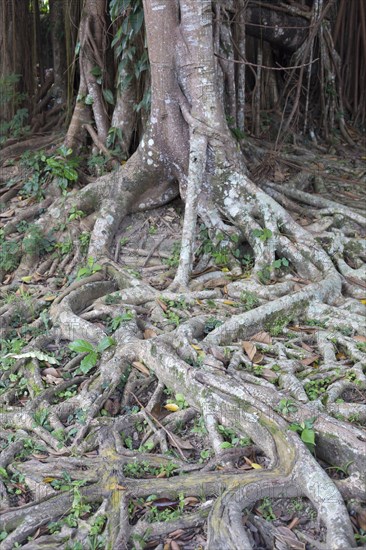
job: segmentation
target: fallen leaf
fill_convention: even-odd
[[[284,526],[279,526],[276,530],[275,534],[275,538],[279,541],[285,543],[289,549],[294,550],[306,550],[306,545],[297,539],[296,535],[291,530]]]
[[[196,448],[190,443],[190,442],[183,439],[175,434],[172,436],[168,433],[169,440],[172,446],[183,449],[188,450],[192,450]]]
[[[191,344],[192,348],[198,351],[202,351],[202,348],[200,346],[193,344]]]
[[[50,302],[56,299],[56,296],[54,295],[48,295],[50,296],[46,296],[42,299],[45,301]]]
[[[263,331],[260,331],[251,337],[250,341],[255,341],[259,343],[262,343],[270,345],[272,344],[272,339],[271,335],[267,332]]]
[[[223,304],[231,306],[236,306],[237,304],[237,302],[230,300],[223,300]]]
[[[181,548],[177,542],[173,540],[170,542],[170,546],[171,550],[180,550]]]
[[[150,372],[148,368],[142,363],[138,361],[136,361],[132,363],[132,364],[135,368],[147,376],[151,375],[150,374]]]
[[[257,348],[256,347],[252,342],[248,341],[243,341],[242,344],[242,346],[245,352],[251,361],[253,361],[253,359],[255,356],[257,352]]]
[[[63,381],[64,380],[60,377],[56,377],[51,375],[46,375],[44,378],[47,383],[57,385],[62,383]]]
[[[57,378],[60,378],[61,376],[58,370],[53,367],[49,367],[42,370],[42,372],[43,375],[50,375]]]
[[[262,466],[256,463],[251,461],[249,458],[244,456],[244,459],[246,463],[254,469],[263,469]]]
[[[162,308],[164,312],[166,312],[168,308],[166,304],[161,300],[157,298],[156,300],[157,304],[161,307],[161,310]]]
[[[15,210],[14,209],[10,209],[1,213],[0,214],[0,218],[8,218],[13,216],[15,212]]]
[[[301,346],[304,350],[311,352],[315,351],[313,349],[313,348],[305,343],[302,343]]]
[[[172,403],[164,405],[164,408],[171,412],[175,412],[181,409],[179,407],[177,404]]]
[[[208,289],[212,288],[221,287],[225,287],[225,286],[229,281],[225,278],[215,278],[215,279],[208,281],[204,284],[204,288]]]
[[[272,382],[278,378],[278,374],[269,369],[264,368],[261,373],[261,376],[268,381]]]
[[[300,362],[303,366],[307,366],[312,364],[320,358],[320,356],[318,355],[312,355],[300,361]]]
[[[357,335],[353,337],[353,339],[359,342],[366,342],[366,337],[361,335]]]
[[[149,328],[144,331],[144,339],[149,339],[154,337],[158,335],[157,334],[153,329],[149,329]]]
[[[191,506],[199,504],[199,500],[195,497],[191,496],[192,497],[186,497],[184,500],[184,504],[188,506]]]

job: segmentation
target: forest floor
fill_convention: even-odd
[[[218,345],[206,337],[229,319],[273,301],[272,286],[276,286],[277,297],[306,287],[309,283],[279,257],[275,283],[268,272],[259,281],[252,271],[254,263],[251,251],[224,235],[214,243],[203,223],[197,229],[196,262],[188,293],[175,295],[168,290],[178,264],[184,205],[179,199],[160,208],[127,216],[118,230],[108,262],[87,258],[88,236],[95,218],[75,209],[41,236],[35,228],[26,261],[18,269],[18,258],[24,234],[48,206],[46,188],[43,199],[23,190],[30,176],[16,163],[2,168],[0,192],[8,198],[0,214],[3,280],[0,298],[2,356],[0,366],[0,514],[0,548],[107,548],[107,523],[123,521],[99,485],[94,495],[91,488],[103,477],[106,460],[112,457],[117,465],[110,476],[110,492],[127,516],[129,548],[156,548],[167,550],[197,550],[207,543],[207,519],[217,496],[217,487],[198,488],[205,475],[255,476],[274,466],[270,456],[240,425],[241,415],[218,424],[196,405],[200,398],[191,396],[183,384],[164,382],[157,366],[141,359],[120,357],[115,352],[116,342],[126,345],[135,338],[179,350],[189,373],[201,371],[202,380],[221,380],[224,396],[226,384],[261,388],[267,397],[266,407],[285,421],[286,430],[295,432],[346,500],[356,544],[366,546],[366,514],[365,487],[354,496],[341,483],[360,475],[354,457],[324,438],[324,414],[342,430],[352,432],[364,446],[366,442],[366,338],[365,327],[366,281],[349,279],[356,286],[359,308],[353,317],[347,310],[347,302],[330,307],[313,305],[299,313],[275,317],[249,337]],[[338,147],[308,155],[290,146],[285,155],[264,155],[253,173],[259,183],[264,178],[286,187],[300,170],[310,175],[302,191],[343,204],[360,214],[366,205],[366,154],[363,150]],[[254,550],[326,549],[324,522],[319,519],[318,511],[306,496],[269,492],[242,510],[242,519]],[[329,218],[321,226],[310,208],[294,214],[296,221],[322,240]],[[350,252],[347,266],[359,271],[366,256],[361,231],[354,230],[351,243],[359,243],[356,261]],[[71,326],[68,340],[57,328],[61,318],[76,314],[74,339]],[[178,476],[187,479],[185,488],[173,485]],[[91,288],[87,299],[78,291]]]

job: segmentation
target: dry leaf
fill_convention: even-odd
[[[132,364],[135,368],[147,376],[151,375],[150,374],[150,372],[148,368],[142,363],[138,361],[136,361],[132,363]]]
[[[237,304],[237,302],[230,300],[223,300],[223,304],[231,306],[236,306]]]
[[[255,341],[259,343],[262,343],[270,345],[272,344],[272,339],[271,335],[267,332],[263,331],[260,331],[251,337],[251,341]]]
[[[261,372],[261,376],[268,381],[272,382],[278,378],[278,373],[276,373],[273,371],[269,369],[264,368]]]
[[[305,343],[302,343],[301,346],[303,349],[309,352],[313,352],[314,351],[312,347],[311,347]]]
[[[215,279],[208,281],[204,284],[204,288],[208,289],[212,288],[221,287],[225,287],[225,285],[229,282],[228,279],[224,278],[215,278]]]
[[[181,548],[177,542],[173,540],[170,542],[170,546],[171,550],[180,550]]]
[[[0,214],[0,218],[8,218],[13,216],[15,212],[15,210],[14,209],[10,209],[1,213]]]
[[[355,335],[353,339],[359,342],[366,342],[366,337],[361,335]]]
[[[149,328],[144,331],[144,339],[149,339],[154,337],[158,335],[157,334],[153,329],[149,329]]]
[[[57,378],[61,378],[61,376],[59,372],[56,368],[52,367],[49,367],[42,370],[42,375],[50,375]]]
[[[248,341],[243,341],[242,344],[242,346],[245,352],[251,361],[253,361],[253,359],[255,356],[257,352],[257,348],[256,347],[252,342]]]
[[[169,439],[172,446],[183,449],[188,450],[192,450],[195,448],[190,442],[183,439],[175,434],[173,435],[168,434]]]
[[[188,506],[191,506],[199,504],[199,500],[195,497],[191,497],[186,497],[184,500],[184,504]]]
[[[162,308],[164,312],[166,312],[168,308],[166,304],[161,300],[158,297],[156,300],[157,304],[161,307],[161,310]]]
[[[50,375],[46,375],[44,378],[47,383],[57,385],[63,382],[63,380],[61,377],[57,377]]]
[[[50,296],[46,296],[42,299],[45,301],[50,302],[56,299],[56,296],[54,295],[48,295]]]
[[[263,469],[262,466],[256,463],[251,461],[249,458],[244,456],[244,459],[246,463],[254,469]]]
[[[300,363],[304,366],[308,366],[310,365],[319,359],[321,357],[318,355],[313,355],[311,356],[306,358],[300,361]]]

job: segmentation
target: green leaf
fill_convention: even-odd
[[[7,478],[9,477],[7,472],[5,468],[1,467],[0,468],[0,476],[3,478]]]
[[[104,98],[109,104],[114,105],[114,97],[112,91],[109,89],[105,89],[104,91],[103,89],[103,94]]]
[[[84,101],[86,105],[91,105],[95,102],[94,101],[93,97],[89,94],[85,97],[85,101]]]
[[[93,345],[87,341],[80,339],[74,341],[70,343],[68,347],[73,351],[78,352],[76,353],[94,352],[95,350]]]
[[[94,351],[90,353],[85,357],[84,357],[80,364],[80,370],[85,374],[86,374],[93,368],[94,368],[97,363],[98,358],[98,354]]]
[[[30,358],[35,358],[39,360],[40,361],[46,361],[51,364],[58,364],[58,361],[53,357],[42,352],[38,350],[33,350],[35,351],[31,351],[19,354],[14,354],[10,353],[2,357],[6,358],[9,357],[17,359]]]
[[[280,259],[276,260],[275,260],[272,265],[274,268],[278,269],[280,268],[282,264],[282,260]]]
[[[111,337],[106,336],[100,341],[97,347],[97,351],[101,353],[113,345],[115,345],[116,341]]]
[[[220,446],[222,449],[231,448],[234,446],[231,443],[227,442],[222,442]]]
[[[99,66],[95,66],[95,68],[94,66],[90,72],[93,76],[98,77],[100,77],[102,75],[102,71],[100,67]]]
[[[65,166],[64,169],[64,176],[67,180],[72,181],[76,181],[78,178],[78,174],[76,170],[67,166]]]
[[[290,266],[289,265],[289,262],[287,258],[282,258],[282,265],[286,267]]]
[[[301,434],[301,438],[304,443],[308,444],[315,445],[315,433],[313,430],[305,429],[304,429]]]

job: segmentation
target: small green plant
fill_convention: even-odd
[[[64,255],[68,254],[72,251],[73,247],[73,243],[71,239],[72,238],[68,238],[55,244],[55,248],[58,250],[61,255]]]
[[[126,312],[122,314],[112,318],[108,324],[108,329],[111,333],[112,332],[116,331],[122,324],[131,320],[134,316],[133,312],[129,311],[126,311]]]
[[[336,466],[331,466],[325,469],[330,470],[334,470],[338,472],[342,473],[346,476],[349,476],[349,468],[352,463],[353,465],[353,461],[348,461],[350,462],[346,462],[344,465]]]
[[[151,506],[146,515],[146,520],[150,523],[171,521],[177,519],[182,516],[184,512],[185,502],[184,503],[185,498],[183,493],[179,493],[179,500],[177,506],[174,508],[166,508],[161,510],[156,506]]]
[[[104,300],[106,304],[110,305],[113,304],[117,304],[121,302],[122,300],[121,295],[118,293],[114,293],[116,294],[110,294],[106,295]]]
[[[155,235],[157,232],[157,226],[156,226],[152,224],[151,226],[150,224],[148,231],[149,235]]]
[[[217,428],[219,433],[220,433],[224,440],[221,444],[222,449],[232,448],[238,446],[244,447],[250,444],[250,438],[241,438],[237,436],[236,432],[232,428],[228,428],[224,426],[219,424]]]
[[[52,231],[44,235],[41,228],[35,225],[30,225],[24,238],[22,246],[25,253],[30,255],[34,255],[41,256],[54,250],[56,243],[55,237],[53,235]]]
[[[253,232],[254,237],[260,238],[259,239],[263,242],[265,242],[271,238],[273,234],[271,230],[267,228],[263,228],[265,229],[255,229]]]
[[[281,399],[277,408],[276,409],[282,413],[285,414],[290,414],[296,412],[298,410],[295,403],[293,401],[286,399]]]
[[[260,302],[256,295],[253,293],[249,291],[242,291],[240,295],[240,300],[243,304],[243,308],[245,311],[249,311],[259,306]]]
[[[204,333],[207,334],[223,324],[223,322],[213,317],[212,317],[206,320],[204,328]]]
[[[366,530],[360,529],[360,532],[355,534],[354,537],[357,542],[361,544],[366,544]]]
[[[169,258],[165,258],[161,261],[170,267],[177,267],[179,263],[180,251],[180,242],[175,242],[173,245],[171,254]]]
[[[146,460],[141,462],[132,462],[124,465],[123,470],[125,476],[134,478],[153,477],[159,476],[170,477],[177,468],[177,465],[173,463],[168,463],[168,464],[157,467],[150,465]]]
[[[205,449],[200,452],[200,457],[199,462],[202,463],[206,462],[211,456],[212,451],[210,450],[212,449]]]
[[[76,208],[78,207],[74,206],[69,210],[68,217],[68,221],[72,221],[81,219],[82,218],[86,215],[84,211],[78,209]]]
[[[113,345],[115,345],[115,341],[113,338],[106,336],[99,343],[96,347],[90,343],[85,340],[80,339],[74,341],[69,344],[69,348],[73,351],[80,353],[85,353],[87,354],[82,360],[79,367],[75,373],[79,372],[85,374],[95,367],[102,353],[107,349]]]
[[[170,404],[178,405],[179,409],[184,409],[189,407],[189,404],[185,399],[184,395],[180,393],[176,393],[178,394],[175,394],[174,399],[169,399],[165,402],[169,405]]]
[[[258,506],[258,510],[262,516],[266,521],[272,521],[276,519],[276,515],[274,514],[271,502],[269,498],[265,497],[261,502],[262,503]]]
[[[291,319],[288,317],[277,316],[272,320],[270,320],[265,323],[265,328],[271,335],[275,337],[278,336],[283,333],[284,328],[288,325]]]
[[[64,195],[66,194],[68,185],[78,179],[78,174],[76,170],[79,164],[78,158],[72,158],[72,149],[61,146],[54,155],[48,155],[42,151],[34,153],[28,152],[22,155],[21,162],[22,166],[29,171],[31,175],[24,183],[21,193],[26,196],[34,196],[38,199],[42,198],[44,194],[43,187],[53,179],[59,187]]]
[[[15,241],[9,240],[7,241],[3,240],[2,243],[0,239],[0,260],[1,268],[5,273],[9,273],[15,270],[19,263],[21,255],[21,250],[19,244]]]
[[[90,238],[90,233],[88,232],[82,232],[79,236],[79,238],[81,253],[84,254],[87,252],[89,246]]]
[[[286,268],[290,266],[289,261],[287,258],[283,257],[277,259],[272,262],[272,264],[265,266],[258,272],[258,277],[260,281],[263,284],[268,284],[269,281],[270,283],[272,270],[275,269],[279,270],[277,269]]]
[[[88,257],[86,266],[83,267],[78,269],[77,275],[77,279],[81,279],[85,277],[88,277],[102,270],[102,266],[96,263],[93,257]]]
[[[27,108],[21,108],[22,101],[26,98],[25,94],[19,93],[17,90],[17,85],[22,75],[14,74],[15,73],[0,77],[0,105],[6,105],[11,103],[14,114],[10,120],[2,120],[0,123],[0,146],[9,138],[19,139],[27,135],[30,131],[30,127],[27,123],[29,118],[29,113]]]
[[[366,353],[366,342],[357,342],[356,345],[357,349],[362,352],[365,353]]]
[[[315,400],[322,396],[327,392],[328,386],[332,383],[333,379],[329,376],[327,377],[314,380],[310,380],[310,381],[305,383],[304,388],[306,393],[311,401]]]
[[[302,441],[304,442],[311,452],[313,452],[316,444],[315,441],[315,432],[313,428],[315,418],[311,418],[313,419],[308,419],[301,423],[293,423],[289,425],[289,430],[297,432],[300,436]]]

